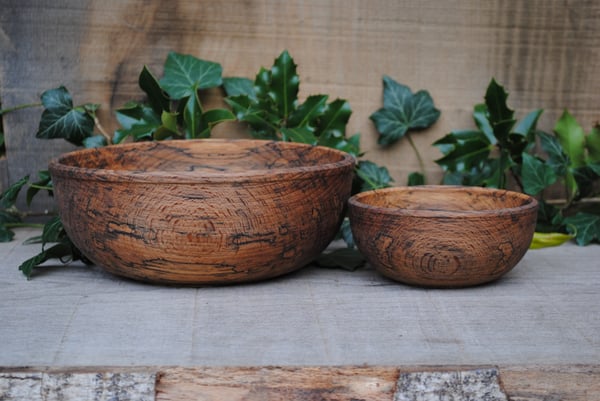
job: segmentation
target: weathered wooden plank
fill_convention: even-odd
[[[393,396],[398,375],[398,369],[391,367],[252,367],[242,368],[224,367],[222,368],[174,368],[163,370],[159,373],[157,380],[157,401],[176,401],[193,399],[200,401],[225,400],[232,401],[242,400],[249,401],[291,401],[295,400],[310,401],[362,400],[379,401],[391,401]]]
[[[86,400],[93,401],[115,400],[124,401],[153,401],[155,397],[155,373],[130,371],[126,372],[66,372],[40,372],[28,373],[12,372],[0,373],[0,400],[55,401],[77,401]]]
[[[510,105],[525,112],[538,107],[546,109],[539,126],[550,131],[558,114],[567,106],[587,130],[598,118],[600,75],[600,23],[600,2],[584,0],[575,3],[556,0],[481,1],[471,0],[448,2],[406,0],[348,1],[295,0],[283,2],[275,0],[173,1],[109,0],[102,2],[68,0],[40,1],[4,0],[0,17],[0,98],[5,106],[37,101],[42,90],[64,84],[75,94],[75,103],[91,102],[102,103],[100,117],[109,131],[115,127],[114,110],[130,99],[143,97],[137,86],[137,75],[145,63],[159,76],[167,53],[173,50],[220,62],[226,76],[253,77],[261,66],[269,66],[282,49],[289,49],[298,64],[302,80],[301,98],[318,92],[348,99],[354,111],[347,132],[362,132],[362,146],[369,158],[387,166],[398,183],[404,183],[406,174],[419,168],[411,147],[401,143],[389,150],[380,149],[369,115],[381,106],[381,78],[385,73],[415,89],[428,89],[442,112],[441,120],[430,130],[413,136],[422,153],[432,182],[441,172],[433,162],[440,154],[430,144],[452,129],[472,127],[471,105],[481,101],[488,81],[494,76],[511,92]],[[4,118],[9,155],[8,176],[9,182],[45,167],[50,157],[71,148],[61,141],[33,141],[40,110],[13,112]],[[230,124],[217,129],[218,136],[241,135],[242,127]],[[210,106],[222,103],[218,91],[211,92],[207,99]],[[43,209],[48,203],[35,206]]]
[[[502,385],[512,401],[548,401],[552,400],[569,401],[585,401],[600,400],[600,365],[566,365],[524,366],[500,366]]]

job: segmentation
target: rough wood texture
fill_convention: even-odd
[[[302,97],[321,92],[348,99],[354,112],[347,133],[361,132],[366,157],[389,167],[397,183],[404,184],[407,173],[419,168],[412,149],[403,141],[387,150],[378,149],[376,132],[368,116],[382,106],[382,75],[387,74],[415,89],[429,89],[442,116],[432,129],[414,135],[414,140],[423,154],[431,183],[438,179],[441,170],[432,162],[441,155],[431,144],[452,129],[474,127],[470,113],[474,104],[482,101],[486,86],[493,76],[510,91],[509,104],[524,113],[538,107],[546,109],[539,126],[549,131],[564,108],[568,107],[587,130],[599,118],[600,88],[600,3],[594,0],[569,1],[555,0],[480,1],[464,0],[449,2],[410,0],[345,1],[295,0],[226,0],[217,2],[205,0],[142,1],[138,0],[44,0],[40,1],[2,0],[0,18],[0,98],[5,106],[37,101],[42,90],[64,84],[73,92],[76,104],[87,102],[102,103],[100,118],[107,130],[116,127],[112,111],[131,98],[142,98],[136,79],[144,63],[159,75],[169,49],[222,63],[225,76],[254,77],[261,66],[269,66],[282,49],[288,49],[300,67]],[[50,158],[72,147],[61,141],[32,141],[39,120],[39,110],[24,110],[4,117],[9,155],[8,178],[11,182],[45,167]],[[240,135],[243,129],[231,124],[217,130],[217,136]],[[217,91],[207,101],[221,104]]]
[[[110,400],[129,401],[153,401],[155,397],[155,390],[156,374],[152,372],[136,372],[132,371],[126,372],[83,372],[75,370],[63,372],[33,372],[29,373],[17,372],[0,372],[0,400],[7,401],[106,401]]]
[[[389,367],[249,367],[247,368],[209,368],[169,369],[162,372],[157,378],[157,401],[176,401],[193,399],[200,401],[227,400],[232,401],[334,401],[351,400],[392,401],[399,369]]]
[[[409,284],[439,287],[454,287],[476,285],[495,280],[511,270],[521,259],[529,247],[535,227],[538,202],[530,196],[521,193],[483,188],[439,186],[399,187],[360,193],[349,199],[350,223],[355,241],[358,247],[372,265],[385,276]]]
[[[271,278],[303,267],[324,250],[338,230],[351,188],[355,160],[346,153],[328,148],[281,142],[209,139],[192,141],[147,142],[78,151],[65,155],[50,164],[60,216],[70,238],[87,257],[112,273],[140,280],[176,284],[222,284]]]

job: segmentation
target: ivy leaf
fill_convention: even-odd
[[[44,250],[33,257],[26,260],[19,266],[19,270],[30,280],[34,269],[46,261],[53,259],[58,259],[73,258],[73,250],[70,242],[62,242],[57,244],[56,244],[49,248]]]
[[[25,176],[16,182],[11,185],[4,191],[2,193],[0,197],[0,207],[4,209],[8,209],[14,205],[21,190],[29,181],[29,176]]]
[[[422,173],[416,172],[414,172],[409,175],[407,184],[408,186],[412,186],[425,185],[426,182],[425,177]]]
[[[477,126],[484,135],[490,144],[495,145],[497,142],[494,132],[494,130],[489,119],[488,107],[484,104],[479,104],[474,107],[473,117]]]
[[[295,109],[296,105],[299,88],[299,77],[296,71],[296,65],[286,49],[275,61],[271,69],[271,78],[270,87],[268,93],[270,98],[274,101],[281,117],[282,116],[285,121]]]
[[[9,242],[13,240],[15,233],[11,230],[2,224],[0,224],[0,243],[5,242]]]
[[[540,139],[540,143],[542,148],[549,157],[547,163],[552,166],[557,175],[565,175],[571,163],[568,156],[564,152],[560,143],[556,137],[540,131],[536,133]]]
[[[113,138],[115,144],[121,143],[124,139],[130,136],[133,137],[134,141],[149,140],[153,139],[153,134],[162,124],[160,115],[156,115],[150,107],[138,103],[132,102],[127,104],[123,108],[116,110],[116,116],[118,121],[121,125],[121,129],[117,130]]]
[[[492,79],[486,91],[485,98],[485,102],[489,116],[489,120],[494,132],[494,135],[498,141],[503,144],[507,142],[510,132],[516,121],[514,119],[514,111],[507,107],[507,102],[508,94],[501,85],[500,85],[493,79]]]
[[[216,125],[223,122],[235,120],[235,115],[230,111],[226,109],[212,109],[203,113],[201,117],[201,126],[202,130],[200,131],[199,138],[206,138],[210,137],[211,129]]]
[[[243,95],[248,97],[252,100],[257,100],[256,95],[254,89],[254,84],[251,80],[247,78],[233,77],[223,78],[223,86],[228,97],[231,97]]]
[[[188,99],[185,106],[183,114],[185,123],[186,139],[194,138],[200,138],[200,133],[202,130],[202,108],[198,94],[196,90]]]
[[[52,182],[51,177],[49,171],[45,170],[40,170],[42,171],[38,171],[38,181],[34,182],[28,189],[26,195],[26,199],[27,205],[31,205],[33,199],[42,188],[48,188],[49,194],[52,194],[51,187],[52,189]]]
[[[310,128],[306,127],[299,127],[297,128],[281,128],[282,140],[287,141],[295,142],[304,143],[312,145],[317,145],[318,140]]]
[[[314,262],[319,266],[325,268],[340,268],[349,271],[354,271],[363,266],[366,260],[362,254],[358,249],[350,248],[340,248],[329,252],[320,254]]]
[[[169,97],[161,87],[158,81],[145,65],[139,75],[138,82],[139,86],[146,94],[150,105],[154,112],[159,115],[165,110],[169,110]]]
[[[600,215],[588,213],[578,213],[573,216],[568,217],[563,220],[566,225],[568,233],[575,235],[575,238],[578,245],[583,246],[590,244],[591,242],[600,240]]]
[[[516,134],[526,138],[533,139],[533,135],[536,129],[537,123],[543,111],[542,109],[537,109],[527,114],[523,119],[518,122],[516,126],[512,132]]]
[[[554,130],[561,145],[571,162],[572,167],[582,167],[585,163],[585,144],[586,140],[584,130],[566,109],[555,125]]]
[[[440,115],[440,111],[434,107],[433,101],[430,95],[427,91],[421,90],[414,94],[411,92],[410,88],[397,82],[388,76],[384,76],[383,80],[384,88],[384,107],[372,114],[370,118],[374,123],[380,135],[378,143],[382,145],[389,145],[394,143],[400,139],[410,130],[417,130],[427,128],[436,122]]]
[[[326,135],[339,138],[344,138],[346,127],[352,113],[350,105],[346,100],[341,99],[337,99],[328,104],[327,104],[319,120],[317,128],[317,135],[320,136]]]
[[[446,170],[453,172],[469,171],[473,168],[479,166],[481,162],[487,158],[491,151],[491,145],[486,137],[481,131],[466,130],[454,131],[432,144],[437,147],[445,155],[441,158],[434,161]]]
[[[86,138],[82,141],[82,145],[86,148],[96,148],[103,147],[108,145],[107,141],[105,137],[101,135],[93,135],[91,136]]]
[[[381,167],[370,161],[359,161],[356,171],[357,175],[362,181],[361,191],[366,191],[374,189],[378,189],[388,187],[393,180],[390,175],[386,167]]]
[[[222,68],[220,64],[199,59],[193,56],[170,52],[167,57],[164,67],[164,74],[160,82],[160,84],[172,99],[180,99],[194,95],[197,90],[217,87],[222,84]]]
[[[524,192],[530,195],[535,195],[542,191],[542,190],[556,182],[557,177],[552,167],[544,163],[537,158],[525,152],[522,156],[523,163],[522,172],[522,183]]]
[[[360,134],[356,134],[349,138],[335,136],[330,130],[329,133],[327,133],[318,137],[318,145],[332,148],[343,151],[352,155],[355,157],[359,157],[363,154],[360,151]]]
[[[588,155],[591,162],[600,163],[600,125],[596,125],[586,137],[586,144],[588,151]]]
[[[71,96],[65,87],[61,87],[45,91],[41,96],[41,100],[44,108],[36,137],[44,139],[51,139],[62,138],[78,146],[82,145],[83,139],[92,135],[94,127],[94,121],[92,116],[86,111],[85,107],[80,107],[74,108]]]
[[[312,95],[307,98],[305,102],[298,106],[289,117],[287,123],[287,127],[315,127],[317,119],[323,114],[327,107],[327,103],[328,95]]]

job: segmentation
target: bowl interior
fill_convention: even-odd
[[[56,164],[64,167],[83,170],[90,169],[108,170],[125,173],[130,172],[190,173],[195,176],[214,175],[232,175],[262,173],[272,170],[280,171],[322,169],[348,163],[350,156],[346,153],[327,148],[296,143],[253,140],[228,140],[211,139],[207,140],[180,140],[157,142],[142,142],[71,152],[59,158]]]
[[[536,207],[536,201],[530,196],[516,192],[476,187],[432,186],[417,186],[415,187],[405,187],[389,188],[362,193],[355,196],[350,202],[360,207],[400,213],[421,214],[434,214],[438,213],[462,215],[496,212],[500,210],[510,210]]]

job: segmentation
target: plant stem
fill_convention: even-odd
[[[95,113],[92,113],[92,115],[94,122],[95,125],[100,132],[105,138],[106,139],[108,144],[110,144],[112,143],[112,139],[110,135],[105,131]]]
[[[22,109],[42,106],[42,104],[40,103],[30,103],[28,104],[23,104],[15,106],[10,108],[0,109],[0,116],[4,114]]]
[[[33,228],[43,228],[45,224],[33,223],[5,223],[4,226],[8,228],[26,228],[24,227]]]
[[[42,190],[53,191],[53,187],[49,186],[45,186],[33,184],[28,185],[32,188],[38,189]]]
[[[422,174],[424,178],[426,174],[424,161],[423,160],[418,149],[412,139],[411,135],[407,131],[406,135],[405,135],[414,151],[418,161],[420,168],[421,174]]]

